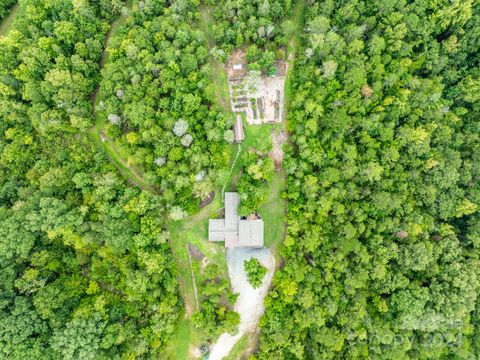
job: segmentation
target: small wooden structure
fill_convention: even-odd
[[[243,141],[245,136],[244,134],[243,123],[241,114],[237,114],[237,116],[234,125],[234,138],[236,143],[242,142]]]

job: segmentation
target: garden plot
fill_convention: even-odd
[[[244,50],[235,50],[229,58],[227,62],[228,85],[231,102],[231,107],[233,112],[245,112],[247,124],[280,123],[283,117],[285,92],[285,77],[286,65],[284,60],[278,60],[275,62],[276,74],[272,76],[261,76],[259,72],[248,71],[248,66]]]

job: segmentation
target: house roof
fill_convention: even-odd
[[[225,247],[229,248],[236,247],[240,246],[239,241],[238,233],[236,232],[229,232],[225,234]]]
[[[238,233],[238,228],[239,216],[237,211],[239,206],[240,200],[238,193],[232,192],[225,192],[225,231],[237,231]]]
[[[208,233],[209,241],[225,241],[225,246],[229,248],[234,247],[262,247],[264,242],[264,224],[262,220],[240,220],[238,213],[238,208],[240,201],[238,193],[232,192],[225,192],[225,219],[210,219]]]
[[[223,241],[225,237],[225,220],[223,219],[209,219],[208,237],[209,241]]]
[[[254,247],[262,247],[264,243],[264,224],[262,220],[240,220],[239,225],[239,246]]]

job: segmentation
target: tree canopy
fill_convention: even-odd
[[[305,36],[293,76],[293,97],[288,119],[293,147],[286,156],[288,212],[284,254],[286,267],[275,275],[275,287],[266,301],[267,312],[262,320],[259,359],[282,358],[332,359],[473,358],[480,352],[478,340],[479,250],[477,242],[479,223],[479,100],[475,93],[478,81],[478,50],[480,6],[472,1],[427,3],[419,1],[327,1],[308,5],[305,16]]]

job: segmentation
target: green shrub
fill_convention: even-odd
[[[249,282],[253,288],[257,288],[261,286],[266,273],[267,273],[267,269],[255,258],[251,258],[250,260],[244,260],[244,268],[247,274],[247,277]]]

